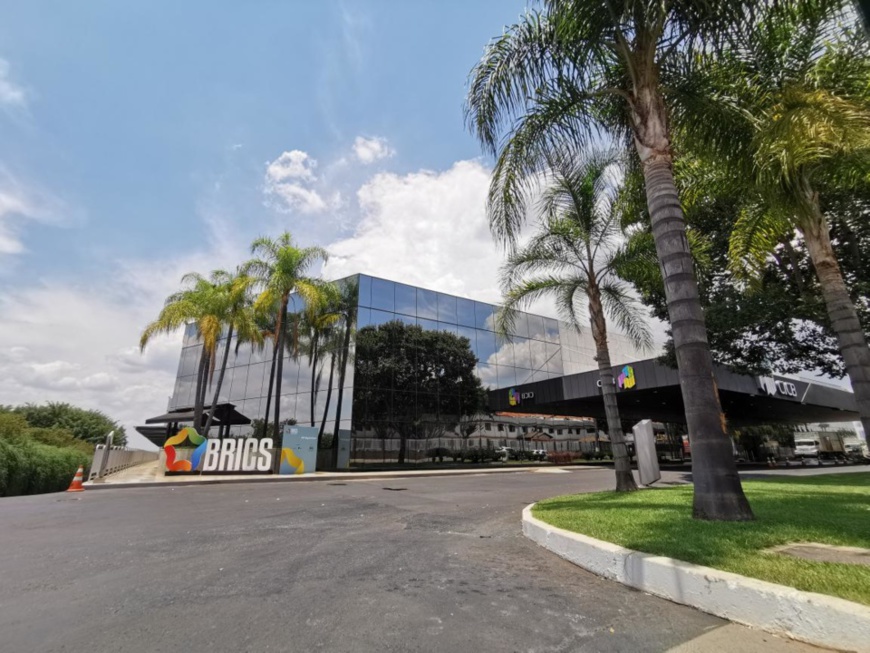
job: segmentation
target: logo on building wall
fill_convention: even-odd
[[[168,438],[164,445],[164,451],[166,455],[166,471],[175,471],[188,472],[197,468],[207,446],[207,440],[202,436],[192,427],[185,427],[174,436]],[[185,440],[189,440],[191,444],[197,445],[192,454],[190,460],[176,460],[177,456],[175,445],[179,445],[185,442]]]
[[[515,388],[511,388],[508,392],[508,398],[510,406],[516,406],[521,404],[523,400],[533,399],[535,395],[534,392],[527,392],[521,393]]]
[[[617,381],[619,389],[630,389],[636,386],[636,380],[634,370],[631,365],[625,365],[622,369],[618,377]]]
[[[768,376],[759,376],[757,379],[758,386],[761,391],[767,395],[774,396],[778,394],[791,397],[797,397],[797,389],[794,383],[778,380]]]

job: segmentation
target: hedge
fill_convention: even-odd
[[[30,428],[27,422],[20,415],[0,414],[0,497],[61,491],[67,489],[79,465],[87,467],[91,461],[93,449],[67,432],[59,429]]]

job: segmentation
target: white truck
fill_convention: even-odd
[[[816,432],[808,434],[809,437],[795,438],[795,457],[802,459],[813,458],[820,460],[845,460],[847,456],[843,435],[835,432],[829,433]]]

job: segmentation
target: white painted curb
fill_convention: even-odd
[[[549,525],[532,516],[532,504],[523,510],[523,532],[526,537],[571,562],[600,576],[666,599],[742,624],[817,645],[865,653],[870,653],[870,608],[838,598],[799,590],[673,559],[639,552]]]

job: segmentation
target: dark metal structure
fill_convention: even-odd
[[[777,376],[757,377],[735,373],[717,365],[715,375],[723,410],[729,423],[734,426],[770,423],[800,423],[854,421],[858,419],[854,396],[851,392],[817,383]],[[490,409],[605,418],[598,370],[488,392]],[[659,422],[685,423],[684,409],[677,370],[651,359],[613,367],[614,375],[617,380],[618,403],[621,417],[627,420],[651,419]]]

